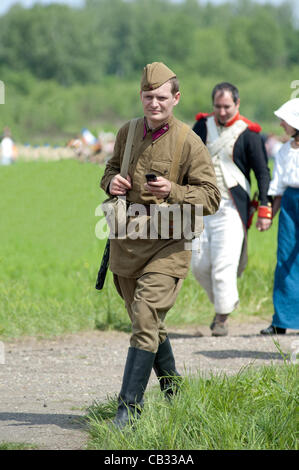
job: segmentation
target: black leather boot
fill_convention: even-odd
[[[121,429],[123,428],[133,420],[131,419],[139,418],[143,405],[143,398],[144,392],[147,386],[155,358],[155,354],[148,351],[130,347],[128,351],[121,390],[118,399],[118,408],[116,416],[113,422],[115,426]]]
[[[177,372],[175,364],[175,360],[170,342],[168,337],[164,342],[160,344],[156,355],[153,367],[159,381],[161,390],[164,392],[167,398],[171,398],[176,392],[182,379],[179,373]]]
[[[277,327],[273,325],[270,325],[270,326],[260,331],[261,334],[266,335],[284,334],[286,333],[286,329],[284,328]]]

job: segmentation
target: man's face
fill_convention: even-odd
[[[227,90],[218,90],[215,95],[213,104],[214,108],[214,112],[217,119],[219,123],[224,125],[229,121],[236,115],[239,110],[240,100],[238,100],[236,104],[234,101],[231,92]]]
[[[158,88],[154,90],[146,91],[141,91],[140,94],[142,105],[143,105],[144,115],[150,128],[154,129],[163,123],[167,122],[168,118],[172,115],[173,107],[177,105],[179,101],[180,97],[180,92],[178,92],[174,95],[172,94],[171,89],[171,82],[166,82]]]

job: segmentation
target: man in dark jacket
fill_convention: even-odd
[[[193,129],[201,138],[206,145],[211,154],[217,179],[217,185],[221,192],[222,199],[220,208],[215,215],[204,217],[204,224],[205,228],[201,238],[193,240],[192,265],[192,270],[195,277],[206,291],[215,308],[215,316],[211,326],[212,336],[224,336],[229,333],[225,322],[231,312],[235,309],[239,302],[237,283],[237,276],[241,274],[246,265],[247,257],[246,252],[247,232],[250,214],[250,173],[252,169],[257,180],[260,204],[256,226],[259,231],[267,230],[271,225],[272,214],[271,201],[267,195],[270,177],[266,153],[260,134],[261,129],[259,125],[252,122],[240,115],[239,111],[240,101],[238,90],[234,85],[224,82],[215,86],[212,93],[214,113],[198,113]]]

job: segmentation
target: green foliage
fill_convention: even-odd
[[[30,9],[25,9],[17,5],[0,19],[0,60],[2,64],[18,71],[28,69],[34,75],[42,79],[54,79],[64,85],[97,81],[100,76],[111,75],[126,77],[140,72],[145,63],[157,60],[164,60],[171,65],[183,63],[194,69],[202,63],[206,75],[212,67],[218,68],[217,57],[222,62],[227,61],[230,50],[232,60],[243,63],[249,67],[265,68],[283,65],[294,61],[295,45],[298,34],[292,19],[292,9],[285,6],[282,16],[279,8],[261,6],[252,1],[238,1],[215,7],[210,5],[203,6],[194,0],[186,0],[175,4],[169,0],[133,0],[129,2],[122,0],[87,0],[85,8],[73,9],[66,6],[56,5],[45,6],[37,5]]]
[[[33,444],[21,443],[9,442],[3,441],[5,442],[0,442],[0,451],[5,450],[15,451],[18,450],[35,450],[37,449],[37,445]]]
[[[283,34],[279,25],[274,18],[270,17],[266,9],[260,12],[259,14],[254,17],[248,30],[248,40],[253,49],[255,57],[255,64],[258,68],[267,69],[285,64],[287,52],[284,45]]]
[[[75,85],[65,88],[53,80],[43,81],[38,80],[28,72],[24,73],[24,80],[21,80],[18,73],[5,69],[1,78],[6,84],[6,98],[5,105],[0,106],[0,131],[7,125],[11,128],[15,139],[19,142],[64,144],[84,127],[91,127],[96,130],[104,129],[116,131],[118,127],[133,116],[143,115],[138,92],[140,75],[132,79],[120,80],[116,77],[105,77],[97,84]],[[234,64],[226,73],[204,76],[194,72],[190,73],[179,66],[177,70],[180,77],[182,98],[175,112],[176,116],[184,120],[192,126],[194,122],[195,114],[201,111],[206,112],[211,111],[211,89],[217,81],[228,80],[238,84],[241,96],[241,113],[262,125],[264,132],[283,133],[273,111],[289,98],[292,91],[289,84],[299,76],[299,66],[289,68],[288,72],[278,69],[262,73],[249,73],[244,66]]]
[[[250,29],[252,25],[252,21],[247,17],[233,17],[226,32],[226,41],[228,45],[230,54],[232,60],[238,63],[242,64],[247,67],[254,67],[255,63],[255,52],[253,46],[249,40]]]
[[[273,117],[273,109],[291,96],[290,83],[299,78],[299,31],[294,21],[291,3],[286,2],[281,6],[264,6],[251,1],[240,0],[215,6],[209,3],[203,5],[197,0],[174,2],[170,0],[87,0],[84,8],[76,9],[61,5],[36,5],[29,9],[17,5],[0,18],[0,78],[5,84],[5,106],[0,106],[0,127],[11,126],[15,139],[28,141],[32,138],[43,143],[51,138],[63,143],[83,126],[116,128],[127,119],[142,114],[138,93],[141,71],[145,64],[154,61],[164,61],[179,74],[183,96],[176,115],[192,125],[196,112],[209,111],[211,106],[210,93],[214,84],[223,80],[235,83],[241,90],[241,113],[265,125],[267,130],[276,131],[276,122]]]
[[[202,76],[210,76],[214,74],[216,70],[219,75],[223,74],[227,69],[230,61],[227,46],[223,39],[222,35],[218,33],[217,28],[208,28],[206,29],[199,29],[195,31],[190,46],[190,54],[188,57],[190,65],[190,70]],[[197,61],[194,61],[194,57],[196,57]]]
[[[94,47],[93,32],[88,26],[89,20],[85,11],[77,11],[62,5],[52,5],[44,7],[36,4],[32,9],[26,9],[19,6],[12,8],[0,21],[1,26],[0,41],[1,46],[0,51],[1,63],[10,68],[19,71],[28,70],[35,76],[41,79],[54,79],[64,85],[79,82],[92,81],[97,77],[101,69],[102,57],[102,48]]]

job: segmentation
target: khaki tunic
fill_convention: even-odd
[[[113,273],[123,277],[138,278],[146,273],[153,272],[169,275],[178,278],[185,278],[188,273],[191,256],[191,250],[185,250],[185,239],[128,239],[110,239],[110,268]],[[129,168],[128,172],[132,180],[132,189],[126,193],[128,202],[150,205],[164,202],[145,190],[144,185],[146,181],[145,174],[151,173],[168,178],[179,132],[183,123],[172,116],[168,121],[169,129],[157,139],[153,141],[151,130],[144,136],[144,118],[138,119],[133,143]],[[204,216],[217,212],[221,196],[216,184],[216,178],[210,155],[199,137],[190,129],[184,144],[177,181],[172,183],[171,190],[167,202],[171,204],[202,204]],[[107,164],[104,175],[101,181],[101,187],[107,192],[112,178],[120,172],[129,125],[127,122],[118,132],[113,155]]]

